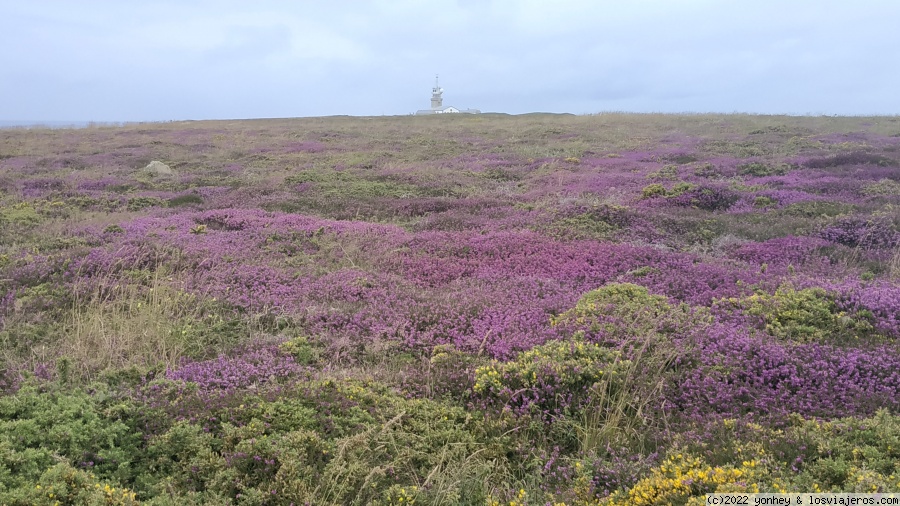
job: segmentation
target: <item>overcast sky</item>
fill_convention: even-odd
[[[0,0],[0,120],[141,121],[339,115],[404,115],[428,107],[435,74],[439,74],[445,105],[506,113],[547,112],[593,113],[607,111],[664,112],[737,112],[807,114],[899,114],[900,105],[900,0],[370,0],[261,1],[199,0],[143,1]]]

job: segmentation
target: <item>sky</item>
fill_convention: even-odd
[[[288,1],[176,0],[142,1],[0,0],[0,120],[59,121],[152,121],[345,115],[404,115],[430,107],[431,88],[438,73],[446,106],[516,114],[540,112],[587,114],[606,112],[707,112],[812,115],[900,115],[900,0],[330,0]]]

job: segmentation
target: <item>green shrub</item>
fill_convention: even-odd
[[[553,325],[563,325],[582,330],[615,342],[630,342],[637,338],[644,339],[654,335],[668,334],[687,328],[690,322],[699,323],[709,318],[702,312],[694,311],[686,305],[673,306],[664,295],[650,294],[645,287],[629,283],[611,283],[583,295],[574,308],[553,319]]]
[[[482,178],[493,181],[502,182],[517,181],[523,178],[522,176],[510,170],[500,167],[496,167],[494,168],[489,168],[478,175]]]
[[[877,182],[866,184],[861,191],[864,195],[873,196],[889,196],[900,195],[900,183],[891,179],[882,179]]]
[[[163,207],[166,205],[166,201],[156,197],[139,196],[130,198],[127,201],[126,207],[128,211],[138,211],[150,207]]]
[[[846,418],[829,422],[813,420],[800,421],[786,432],[785,439],[801,441],[804,447],[800,452],[803,457],[798,474],[789,477],[792,490],[868,493],[897,491],[900,486],[900,417],[883,410],[871,418],[865,419]]]
[[[520,353],[510,362],[494,362],[490,365],[480,367],[476,370],[474,390],[477,394],[489,396],[496,395],[502,396],[504,392],[513,392],[523,389],[530,389],[540,386],[550,386],[562,392],[579,392],[591,386],[602,378],[614,377],[623,366],[620,353],[604,347],[576,339],[572,341],[552,341]]]
[[[592,213],[585,213],[575,216],[564,218],[555,222],[551,235],[558,237],[567,237],[575,239],[608,239],[615,231],[620,230],[618,226],[605,220],[599,218]]]
[[[323,349],[319,343],[312,342],[305,336],[299,336],[282,343],[280,347],[282,351],[292,356],[297,363],[304,365],[312,365],[318,363]]]
[[[484,504],[489,484],[508,477],[506,439],[496,435],[480,415],[464,408],[427,400],[406,399],[377,384],[351,381],[308,382],[276,401],[256,401],[256,406],[231,412],[233,421],[210,430],[184,420],[149,441],[136,485],[149,498],[173,497],[176,502],[266,503],[285,504],[380,504],[399,497],[414,498],[426,504]],[[317,425],[328,417],[333,425],[342,425],[344,430],[329,430],[329,425]]]
[[[680,182],[673,185],[671,189],[667,190],[664,186],[658,183],[654,183],[644,187],[642,190],[642,198],[669,197],[677,197],[694,188],[693,184],[685,182]]]
[[[81,390],[45,389],[26,384],[16,395],[0,397],[0,487],[0,491],[34,487],[34,483],[42,479],[43,473],[61,461],[70,466],[87,467],[105,479],[126,482],[131,476],[131,463],[140,456],[141,434],[117,418],[118,409],[106,391],[98,390],[90,395]]]
[[[635,277],[644,277],[651,274],[661,272],[657,268],[650,266],[644,266],[637,268],[630,271],[627,273]]]
[[[105,483],[94,474],[74,467],[67,463],[63,462],[50,467],[34,482],[18,488],[7,490],[0,490],[0,502],[5,505],[15,506],[52,505],[82,505],[135,506],[140,504],[136,499],[136,493],[130,489]]]
[[[742,299],[728,299],[717,302],[733,305],[749,315],[760,317],[764,323],[765,331],[780,339],[802,342],[828,342],[854,341],[862,334],[869,334],[874,329],[863,314],[848,315],[838,310],[834,297],[823,289],[814,287],[798,290],[789,284],[782,284],[774,294],[757,293]]]
[[[11,206],[0,208],[0,224],[7,222],[10,224],[25,227],[34,227],[42,221],[42,217],[31,203],[27,202],[21,202]]]
[[[642,190],[642,198],[653,198],[661,196],[666,196],[668,192],[665,187],[661,184],[657,183],[653,183],[644,187]]]
[[[754,207],[761,208],[772,206],[777,204],[777,201],[771,198],[764,196],[757,196],[754,200]]]
[[[696,167],[693,172],[695,176],[706,178],[718,178],[722,176],[721,172],[712,164],[708,163],[704,163]]]
[[[667,196],[672,197],[681,195],[686,192],[694,188],[693,184],[685,182],[680,182],[673,185],[672,189],[668,192]]]
[[[853,206],[844,203],[825,201],[807,201],[788,205],[783,209],[783,213],[788,216],[807,217],[815,218],[820,217],[832,217],[844,214],[850,214],[853,210]]]
[[[106,186],[105,190],[109,192],[120,193],[126,193],[130,192],[136,188],[135,185],[129,184],[120,184],[118,185],[112,185]]]
[[[477,354],[468,353],[458,350],[452,345],[439,345],[434,348],[423,378],[416,377],[413,384],[404,385],[409,389],[419,389],[425,386],[423,394],[431,398],[444,398],[464,403],[469,399],[474,383],[474,371],[488,360],[481,357],[481,351]]]
[[[741,165],[738,167],[740,175],[747,175],[755,177],[778,176],[786,174],[790,168],[786,164],[770,165],[758,162],[753,162]]]
[[[169,199],[167,202],[169,207],[176,207],[190,205],[198,205],[204,202],[203,198],[199,195],[191,193],[189,194],[182,195]]]
[[[678,165],[667,165],[657,171],[646,175],[647,179],[678,180]]]

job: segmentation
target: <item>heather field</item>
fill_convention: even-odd
[[[700,505],[709,491],[900,491],[900,118],[602,114],[598,115],[491,115],[186,122],[64,129],[0,129],[0,504],[485,505]]]

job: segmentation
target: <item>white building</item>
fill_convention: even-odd
[[[431,105],[431,109],[418,110],[415,115],[423,115],[449,113],[463,113],[476,114],[480,113],[480,110],[474,109],[461,109],[451,106],[444,107],[442,104],[442,94],[444,90],[439,86],[438,77],[436,74],[435,84],[432,90]]]

